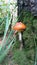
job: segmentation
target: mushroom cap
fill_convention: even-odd
[[[13,30],[21,31],[22,30],[26,29],[26,25],[21,22],[18,22],[14,25],[16,26],[13,26]]]

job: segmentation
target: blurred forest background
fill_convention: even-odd
[[[13,1],[13,0],[11,0],[9,1],[9,0],[0,0],[0,39],[3,38],[5,39],[6,35],[8,35],[8,40],[6,40],[7,42],[6,43],[8,45],[9,41],[11,42],[13,39],[11,39],[13,37],[12,34],[10,32],[12,31],[12,29],[10,29],[10,27],[8,28],[9,25],[8,24],[11,24],[13,26],[15,23],[18,22],[18,19],[20,19],[21,22],[23,22],[24,24],[26,24],[27,27],[25,31],[23,31],[24,48],[20,51],[19,47],[20,48],[20,43],[19,40],[17,39],[17,35],[14,37],[15,38],[14,44],[15,43],[14,46],[12,44],[11,47],[9,47],[9,52],[6,57],[4,58],[4,60],[1,62],[1,59],[0,59],[0,65],[37,65],[37,16],[35,17],[31,13],[32,13],[24,10],[22,11],[22,13],[20,14],[20,18],[19,18],[19,16],[17,15],[17,8],[19,7],[17,6],[17,1],[16,0]],[[2,47],[2,50],[0,50],[0,58],[3,58],[3,55],[5,55],[3,54],[3,51],[4,53],[7,53],[8,51],[4,52],[5,51],[4,49],[5,49],[6,46],[4,48]],[[11,19],[12,19],[12,23],[11,23]],[[3,46],[4,46],[5,42],[4,42]],[[5,37],[4,37],[4,34],[5,34]],[[1,48],[1,45],[0,45],[0,48]],[[4,32],[5,31],[5,33]],[[6,33],[6,32],[8,32]],[[7,27],[6,26],[7,26]],[[6,28],[5,28],[6,27]],[[6,30],[5,29],[6,29]],[[10,33],[10,34],[9,34]],[[11,34],[11,35],[10,34]],[[10,35],[10,36],[9,35]],[[9,38],[10,37],[10,38]],[[7,50],[8,50],[8,49]]]

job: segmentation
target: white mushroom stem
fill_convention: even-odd
[[[19,37],[20,45],[20,49],[21,51],[23,47],[22,36],[21,32],[18,33]]]

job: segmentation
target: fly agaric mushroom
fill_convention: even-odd
[[[21,43],[20,50],[22,50],[23,44],[23,42],[22,37],[23,39],[21,31],[25,30],[26,29],[26,25],[21,22],[17,22],[15,25],[15,27],[14,25],[12,29],[15,30],[15,34],[17,31],[19,35],[19,40]]]

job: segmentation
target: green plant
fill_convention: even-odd
[[[25,50],[19,51],[21,50],[16,50],[14,53],[13,58],[12,56],[13,65],[15,64],[20,65],[33,65],[34,64],[34,60],[33,62],[29,59],[28,59],[26,55],[26,51]]]
[[[1,63],[9,51],[10,47],[12,46],[13,47],[15,43],[13,45],[13,43],[15,39],[13,35],[13,32],[15,31],[10,31],[10,33],[8,35],[7,39],[5,39],[9,28],[10,22],[7,14],[6,20],[5,29],[4,36],[2,42],[0,46],[0,63]],[[12,34],[12,38],[10,40],[10,38]]]
[[[23,33],[24,44],[26,45],[24,47],[25,47],[26,52],[28,52],[27,54],[29,53],[29,50],[31,50],[30,54],[31,54],[31,57],[28,58],[31,58],[33,55],[34,65],[36,65],[37,64],[37,17],[34,17],[30,12],[27,12],[27,11],[23,11],[21,18],[24,24],[25,23],[27,27],[26,30]],[[32,49],[34,53],[33,54],[31,54],[32,53]],[[28,55],[27,55],[28,56]],[[30,56],[30,55],[29,56]],[[30,60],[30,59],[29,60]]]
[[[31,13],[24,10],[21,15],[19,19],[20,19],[20,21],[21,21],[26,24],[27,27],[26,30],[23,32],[23,40],[24,40],[24,49],[26,49],[24,51],[26,53],[26,59],[28,59],[27,61],[29,62],[27,65],[36,65],[37,64],[37,17],[34,17]],[[15,61],[17,61],[16,63],[18,63],[19,62],[19,64],[18,65],[21,65],[21,61],[23,60],[21,58],[22,56],[20,57],[20,59],[19,59],[19,55],[18,54],[22,53],[20,51],[17,51],[14,53],[14,56],[15,58],[14,58]],[[16,46],[14,48],[16,47],[16,49],[19,49]],[[15,42],[18,43],[18,40]],[[26,65],[26,64],[22,64],[22,65]],[[15,56],[15,53],[16,53],[16,56]],[[18,59],[19,59],[19,60]],[[21,59],[21,60],[20,59]],[[18,61],[17,60],[18,60]],[[23,62],[24,62],[24,61]]]
[[[0,46],[0,63],[2,63],[2,62],[8,53],[10,48],[11,48],[12,45],[12,49],[15,44],[15,38],[14,34],[13,36],[14,32],[13,30],[10,31],[7,37],[7,40],[6,37],[7,33],[9,29],[9,27],[11,23],[11,18],[12,18],[11,16],[9,20],[9,13],[8,13],[5,19],[6,23],[5,21],[5,29],[3,38],[2,42]],[[17,18],[16,23],[18,19],[19,18]],[[15,22],[14,21],[14,23],[15,23]]]

